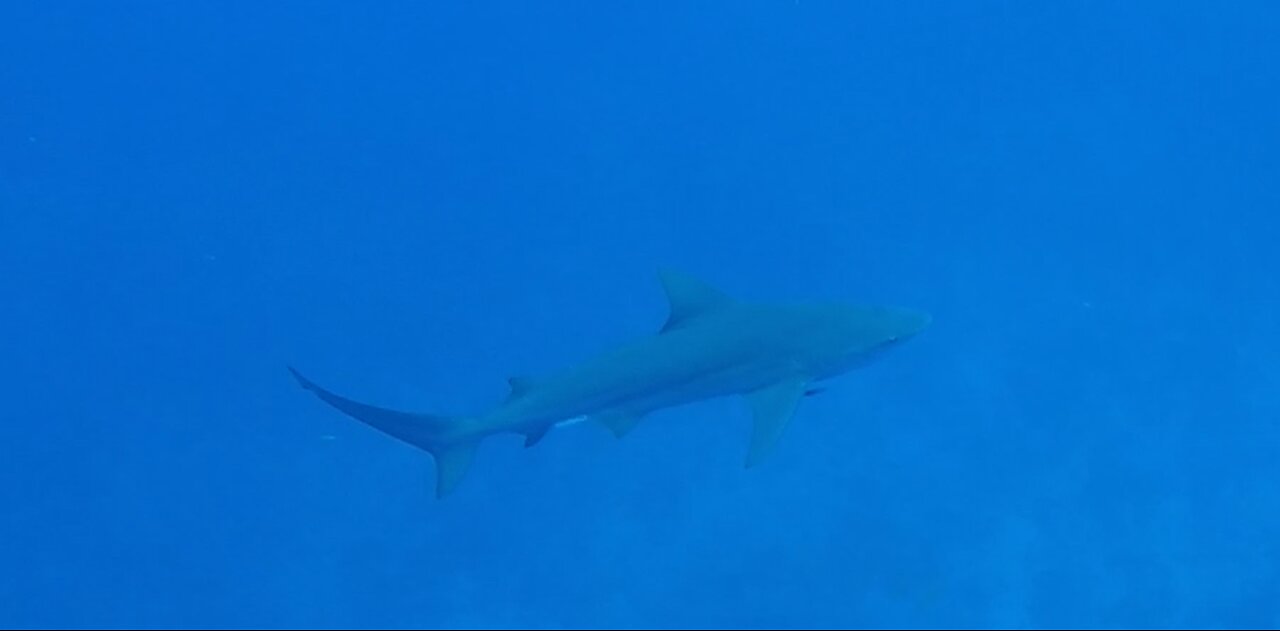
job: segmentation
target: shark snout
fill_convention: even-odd
[[[895,328],[897,333],[895,341],[903,341],[917,335],[929,327],[932,321],[931,315],[920,310],[903,308],[895,310]]]

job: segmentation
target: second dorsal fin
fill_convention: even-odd
[[[508,379],[510,390],[509,398],[512,399],[522,397],[535,387],[536,383],[532,378],[520,376],[513,376]]]

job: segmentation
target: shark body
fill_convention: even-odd
[[[753,430],[745,466],[758,465],[777,443],[800,400],[823,382],[863,365],[922,331],[931,322],[927,314],[911,309],[833,304],[803,305],[758,304],[738,300],[697,279],[675,271],[663,271],[661,281],[670,305],[669,316],[661,331],[542,378],[511,378],[509,398],[488,413],[472,417],[447,417],[385,409],[353,401],[322,388],[290,366],[290,371],[303,387],[342,412],[385,433],[431,453],[437,468],[436,495],[441,498],[455,490],[473,461],[478,444],[486,436],[507,433],[523,434],[526,446],[534,446],[555,426],[587,420],[604,425],[621,438],[651,412],[716,397],[744,395],[753,413]]]

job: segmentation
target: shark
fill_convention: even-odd
[[[523,435],[526,448],[536,445],[554,428],[584,422],[597,422],[620,439],[656,411],[719,397],[740,396],[746,399],[753,420],[745,464],[747,468],[758,466],[775,449],[801,401],[824,390],[828,381],[866,365],[921,333],[931,322],[931,315],[912,308],[841,303],[772,303],[741,300],[688,273],[663,268],[657,272],[670,309],[660,330],[541,377],[509,377],[509,395],[491,410],[471,416],[448,416],[390,409],[352,400],[319,386],[289,364],[288,370],[302,387],[333,408],[385,434],[431,454],[436,467],[436,498],[443,498],[456,490],[474,461],[479,443],[486,437],[502,434]]]

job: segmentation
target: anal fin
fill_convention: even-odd
[[[608,428],[617,438],[621,439],[635,428],[643,418],[643,414],[639,414],[624,412],[607,412],[592,417],[601,424]]]
[[[551,425],[541,425],[536,428],[528,430],[525,434],[526,439],[524,445],[527,448],[532,447],[539,443],[546,435],[549,431]]]

